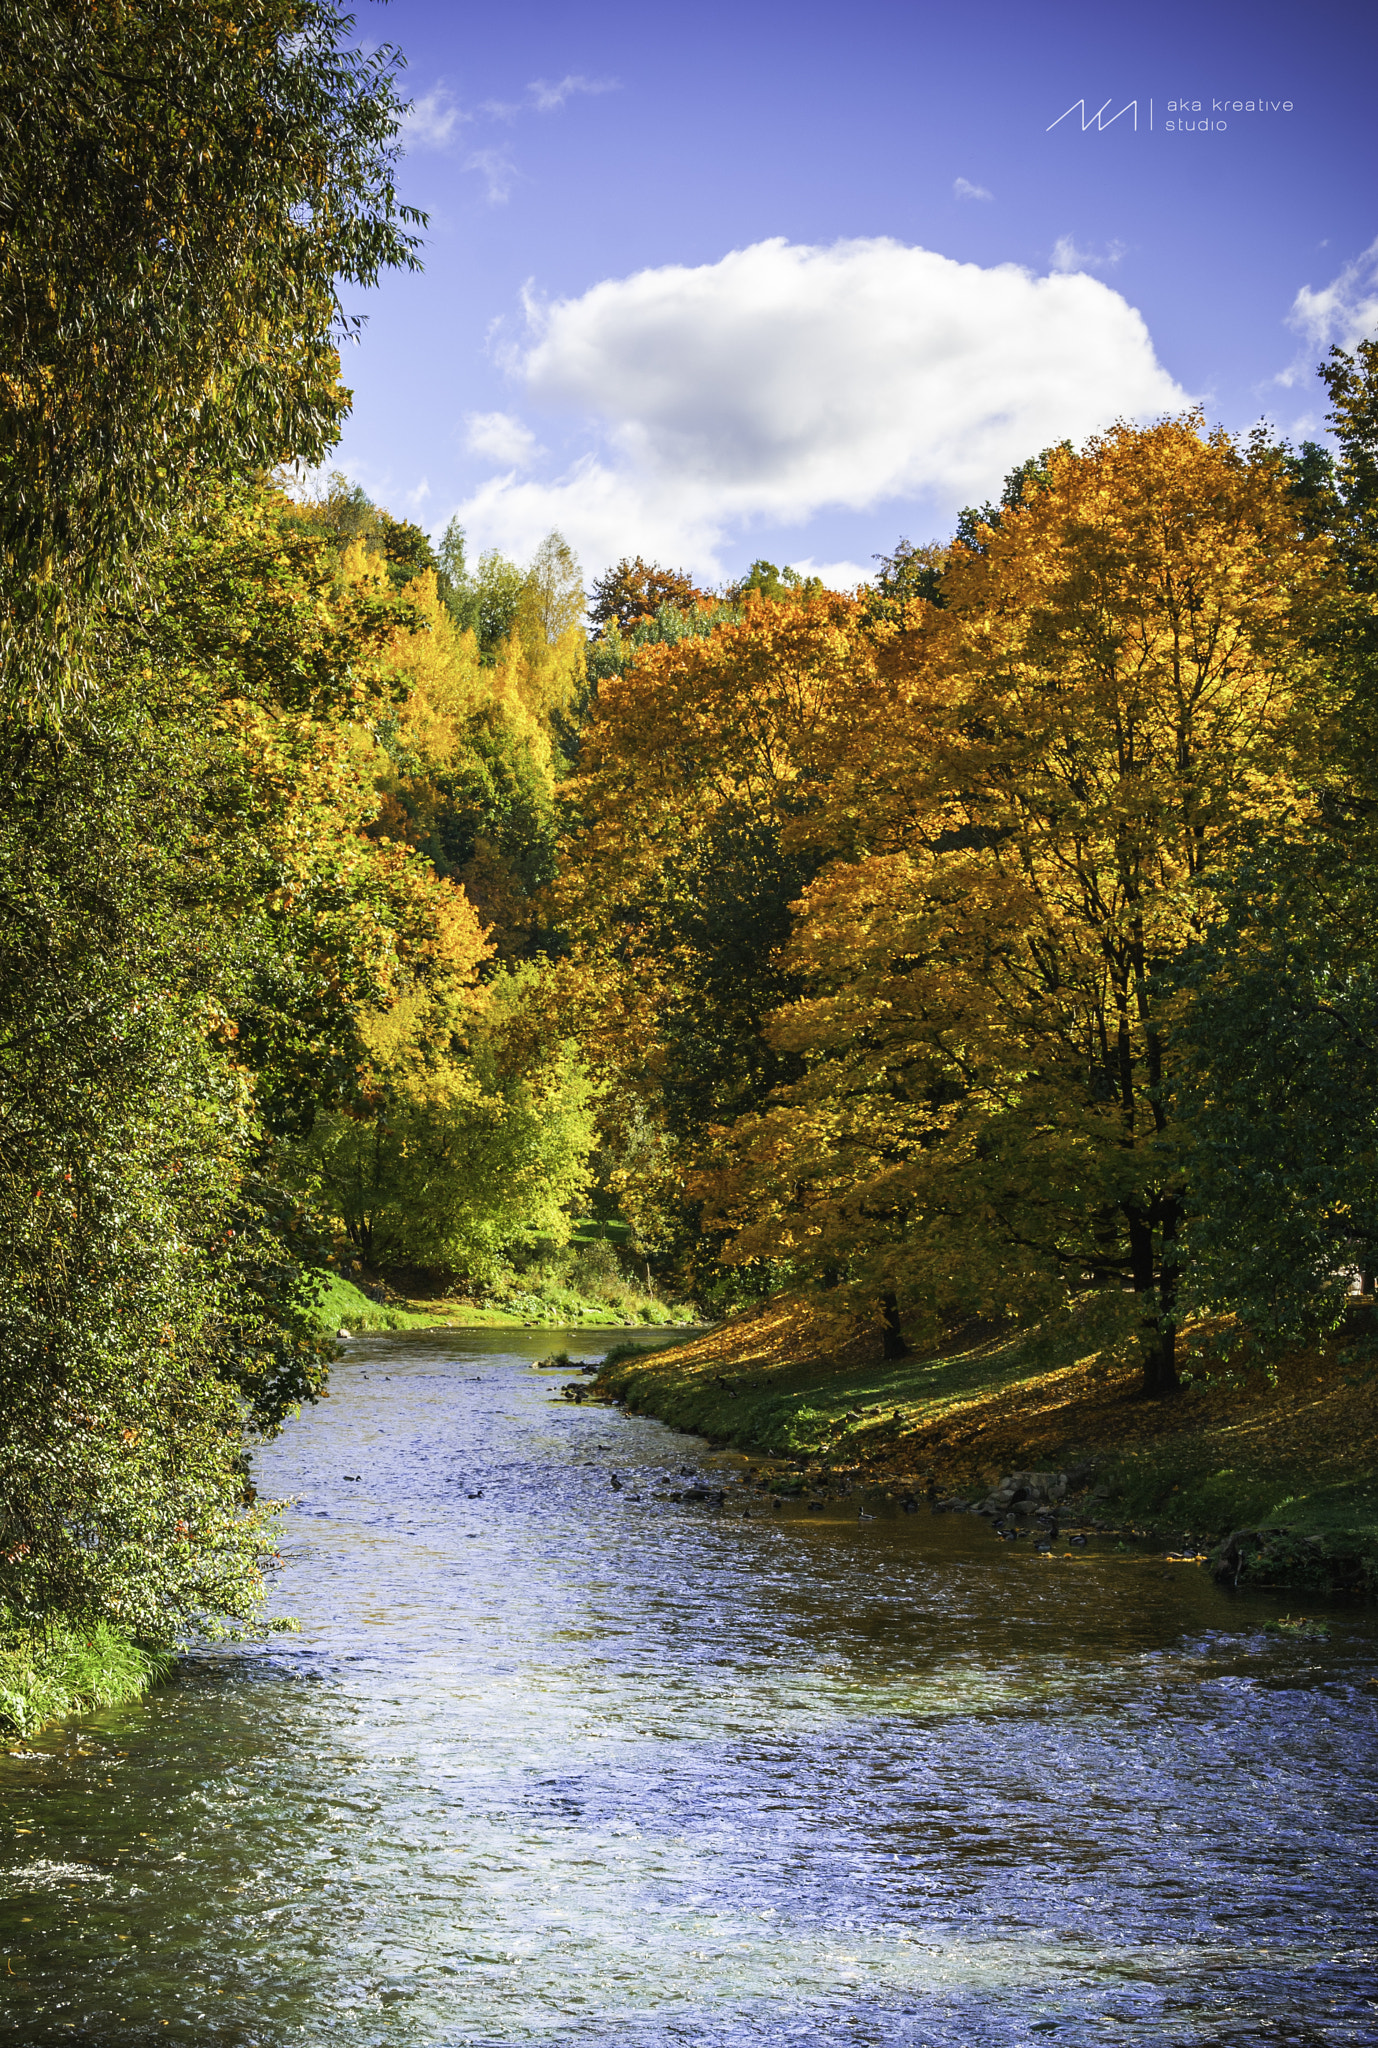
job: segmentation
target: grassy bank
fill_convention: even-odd
[[[453,1319],[442,1304],[415,1305],[405,1301],[381,1302],[370,1297],[349,1281],[336,1274],[331,1274],[317,1302],[316,1315],[320,1327],[332,1331],[346,1328],[350,1333],[445,1326]]]
[[[594,1390],[717,1442],[860,1484],[978,1500],[1010,1472],[1091,1468],[1084,1495],[1089,1512],[1179,1544],[1219,1545],[1237,1531],[1249,1533],[1220,1565],[1255,1583],[1350,1585],[1378,1592],[1378,1377],[1346,1364],[1343,1343],[1328,1352],[1300,1351],[1280,1363],[1273,1383],[1259,1370],[1211,1375],[1187,1347],[1187,1382],[1176,1399],[1149,1403],[1138,1396],[1136,1374],[1087,1360],[1054,1371],[1032,1371],[1020,1338],[974,1335],[933,1357],[885,1363],[870,1332],[839,1346],[805,1306],[777,1301],[671,1350],[616,1360],[599,1373]]]
[[[354,1334],[368,1331],[445,1328],[532,1327],[638,1328],[679,1326],[694,1321],[694,1311],[689,1305],[669,1304],[624,1282],[580,1287],[577,1271],[572,1281],[561,1274],[532,1273],[524,1276],[481,1303],[461,1296],[420,1297],[389,1287],[387,1301],[378,1301],[338,1274],[330,1275],[316,1310],[320,1328],[333,1331],[343,1328]]]
[[[46,1640],[13,1635],[0,1636],[0,1732],[27,1737],[50,1723],[133,1700],[168,1678],[178,1662],[174,1652],[145,1649],[102,1623],[85,1630],[55,1629]]]

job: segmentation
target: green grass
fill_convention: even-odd
[[[328,1274],[317,1308],[318,1327],[332,1332],[342,1327],[354,1334],[372,1331],[502,1327],[671,1327],[692,1323],[694,1311],[686,1305],[669,1305],[621,1282],[595,1293],[546,1274],[534,1273],[485,1304],[440,1300],[430,1305],[413,1298],[408,1306],[381,1305],[338,1274]]]
[[[496,1296],[497,1304],[528,1321],[557,1326],[614,1328],[670,1327],[692,1323],[696,1314],[689,1305],[664,1302],[613,1241],[612,1232],[626,1236],[626,1226],[590,1225],[563,1248],[552,1249],[529,1261]]]
[[[438,1309],[432,1312],[395,1307],[375,1302],[339,1274],[329,1274],[317,1305],[316,1315],[321,1328],[333,1331],[342,1327],[352,1332],[434,1327],[455,1321],[454,1312]],[[482,1313],[474,1310],[475,1319]]]
[[[791,1371],[764,1365],[753,1380],[750,1360],[736,1363],[719,1379],[705,1373],[701,1365],[677,1363],[672,1352],[644,1353],[641,1358],[611,1354],[597,1378],[599,1388],[674,1425],[750,1451],[779,1456],[824,1455],[841,1460],[850,1453],[882,1451],[887,1436],[897,1431],[893,1413],[899,1407],[907,1425],[930,1422],[975,1395],[1015,1384],[1029,1376],[1017,1343],[983,1345],[942,1359],[839,1365],[823,1358]]]
[[[863,1472],[872,1484],[911,1483],[922,1473],[964,1499],[980,1498],[1000,1476],[1018,1470],[1093,1468],[1094,1515],[1156,1537],[1213,1547],[1239,1531],[1267,1532],[1236,1549],[1229,1570],[1254,1583],[1378,1592],[1378,1471],[1374,1471],[1371,1432],[1331,1374],[1300,1368],[1285,1427],[1261,1377],[1205,1402],[1185,1394],[1167,1408],[1147,1408],[1132,1391],[1099,1391],[1095,1377],[1030,1371],[1030,1357],[1017,1336],[964,1346],[943,1357],[890,1362],[848,1354],[812,1356],[763,1310],[755,1330],[750,1318],[725,1325],[685,1351],[612,1352],[588,1391],[749,1454]]]
[[[1378,1546],[1378,1480],[1364,1472],[1319,1481],[1298,1470],[1259,1471],[1219,1463],[1218,1446],[1187,1439],[1155,1450],[1124,1454],[1107,1469],[1105,1479],[1116,1506],[1137,1517],[1181,1518],[1184,1527],[1223,1529],[1288,1525],[1303,1534],[1334,1535],[1343,1532],[1365,1537]]]
[[[102,1622],[80,1631],[56,1626],[45,1640],[11,1634],[0,1638],[0,1730],[27,1737],[50,1723],[136,1699],[172,1674],[178,1659],[173,1651],[145,1649]]]
[[[645,1294],[619,1301],[602,1295],[590,1295],[557,1282],[545,1282],[533,1290],[517,1289],[504,1296],[500,1306],[521,1321],[559,1327],[635,1328],[640,1327],[669,1327],[692,1324],[695,1312],[687,1306],[671,1306]]]

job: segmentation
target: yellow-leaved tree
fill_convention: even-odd
[[[483,646],[473,626],[457,622],[432,569],[424,570],[405,585],[413,622],[394,631],[389,653],[401,698],[392,717],[376,725],[376,776],[382,798],[374,832],[423,850],[442,874],[461,882],[490,928],[497,958],[509,963],[541,951],[541,891],[554,876],[559,832],[554,791],[581,714],[586,688],[585,641],[577,563],[559,535],[550,535],[524,576],[512,564],[512,616],[491,646]]]
[[[1209,914],[1213,880],[1254,833],[1284,834],[1306,814],[1306,727],[1316,700],[1310,655],[1331,587],[1325,542],[1305,537],[1278,461],[1261,443],[1241,448],[1192,416],[1143,429],[1120,426],[1083,450],[1054,452],[1024,502],[949,551],[938,605],[915,600],[900,626],[882,628],[883,695],[863,679],[851,718],[835,716],[829,802],[858,851],[829,865],[804,894],[785,958],[808,992],[776,1013],[770,1035],[804,1064],[801,1078],[732,1132],[733,1162],[710,1186],[735,1259],[784,1259],[887,1324],[887,1349],[902,1349],[901,1318],[1041,1316],[1063,1350],[1138,1352],[1147,1393],[1175,1387],[1183,1232],[1190,1215],[1189,1135],[1176,1120],[1172,1062],[1183,965]]]
[[[594,1133],[591,1086],[576,1045],[549,1029],[536,987],[537,969],[527,964],[463,992],[425,985],[364,1021],[367,1054],[359,1104],[351,1111],[320,1117],[308,1153],[331,1207],[363,1260],[392,1267],[409,1267],[483,1286],[494,1283],[514,1250],[569,1243],[574,1215],[589,1186]]]
[[[397,959],[382,1001],[358,1011],[361,1061],[349,1099],[320,1113],[298,1154],[299,1172],[320,1191],[334,1220],[364,1261],[489,1284],[514,1249],[569,1241],[572,1214],[586,1192],[593,1139],[592,1088],[576,1046],[551,1024],[534,962],[482,976],[496,951],[486,915],[494,907],[470,896],[473,861],[445,861],[457,797],[496,759],[523,764],[538,801],[553,802],[550,707],[566,701],[571,683],[550,678],[582,668],[582,639],[566,623],[557,642],[526,655],[515,632],[492,663],[481,662],[475,633],[455,626],[428,569],[404,585],[403,611],[382,652],[393,695],[384,712],[335,740],[339,771],[355,778],[363,795],[354,853],[385,878],[398,934]],[[344,551],[339,572],[345,585],[386,588],[385,568],[356,541]]]
[[[789,931],[789,905],[821,865],[817,841],[828,766],[842,751],[834,721],[854,718],[858,696],[877,683],[874,652],[853,599],[814,592],[782,603],[752,595],[734,616],[708,606],[683,616],[673,637],[637,647],[623,672],[604,678],[566,796],[573,825],[559,889],[561,916],[575,953],[563,972],[584,1045],[601,1078],[605,1173],[642,1247],[677,1250],[700,1286],[713,1267],[712,1248],[697,1243],[695,1201],[685,1183],[721,1154],[718,1127],[761,1105],[790,1067],[762,1038],[763,1021],[796,987],[778,952]]]

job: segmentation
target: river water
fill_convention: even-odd
[[[181,1682],[142,1703],[33,1740],[0,1762],[4,1811],[1,2024],[22,2043],[186,2044],[186,2048],[727,2044],[954,2044],[1324,2044],[1378,2041],[1374,1763],[1378,1629],[1372,1610],[1336,1608],[1327,1644],[1264,1635],[1284,1601],[1222,1592],[1199,1569],[1112,1546],[1042,1560],[971,1517],[772,1511],[736,1479],[746,1464],[644,1419],[564,1403],[531,1361],[561,1347],[596,1356],[589,1334],[503,1331],[357,1339],[323,1403],[256,1459],[262,1488],[295,1496],[276,1604],[301,1618],[301,1635],[195,1656]],[[722,1511],[669,1503],[685,1469],[728,1486]]]

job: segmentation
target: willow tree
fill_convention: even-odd
[[[773,1019],[774,1044],[805,1062],[803,1077],[736,1134],[736,1164],[716,1190],[724,1215],[738,1224],[733,1257],[788,1257],[874,1307],[893,1294],[915,1312],[1072,1317],[1067,1343],[1138,1352],[1147,1393],[1173,1389],[1189,1174],[1173,1089],[1178,968],[1201,936],[1216,877],[1252,834],[1285,834],[1307,808],[1297,764],[1318,615],[1328,591],[1325,540],[1306,537],[1276,457],[1260,445],[1242,449],[1190,419],[1116,430],[1079,453],[1052,451],[1040,487],[950,550],[938,606],[915,600],[884,658],[890,690],[833,727],[845,744],[832,783],[865,850],[826,869],[804,896],[786,960],[808,991]]]
[[[248,0],[227,10],[200,0],[0,0],[6,79],[0,135],[0,314],[7,343],[0,373],[0,649],[11,694],[71,693],[80,624],[97,592],[127,583],[137,548],[161,531],[199,477],[264,469],[292,457],[316,463],[336,437],[349,397],[339,384],[338,344],[347,327],[340,286],[373,282],[383,268],[415,263],[414,215],[396,204],[392,178],[401,108],[395,92],[396,51],[351,49],[352,20],[328,0]]]
[[[316,462],[334,438],[349,398],[338,382],[343,288],[415,260],[410,221],[393,194],[399,116],[395,52],[351,49],[352,20],[325,0],[0,0],[5,69],[0,134],[0,904],[0,1606],[6,1621],[104,1620],[156,1636],[255,1608],[269,1528],[242,1494],[245,1413],[267,1430],[322,1383],[324,1361],[297,1323],[303,1274],[262,1167],[262,1115],[277,1075],[291,1084],[312,1031],[347,1046],[348,1009],[369,974],[372,901],[391,913],[386,876],[358,878],[345,736],[326,713],[368,663],[367,619],[320,620],[317,590],[293,592],[292,548],[255,550],[264,576],[203,545],[221,493],[293,456]]]

